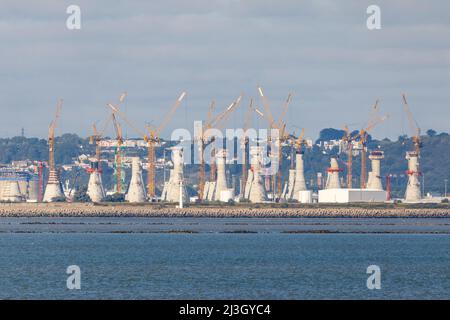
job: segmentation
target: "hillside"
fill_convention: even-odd
[[[422,137],[423,145],[421,163],[425,184],[425,192],[442,194],[444,190],[444,180],[450,178],[450,135],[446,133],[437,134],[430,129],[427,134]],[[406,182],[406,177],[404,173],[407,168],[407,163],[405,159],[405,151],[412,149],[411,140],[404,136],[400,136],[395,142],[388,139],[379,140],[369,139],[369,151],[379,148],[385,152],[385,159],[382,163],[382,176],[392,175],[392,188],[394,196],[402,196]],[[18,137],[0,139],[0,164],[7,164],[17,160],[41,160],[46,161],[48,157],[47,143],[45,139]],[[89,144],[89,139],[85,139],[73,134],[65,134],[55,139],[56,151],[55,158],[58,165],[73,163],[74,159],[83,154],[94,154],[94,147]],[[322,172],[326,176],[325,170],[329,165],[330,156],[338,154],[338,147],[326,150],[315,145],[310,149],[305,150],[305,177],[310,188],[316,189],[317,172]],[[78,168],[71,172],[62,172],[63,179],[74,180],[74,176],[78,176],[76,184],[87,183],[88,175],[82,168]],[[317,142],[342,138],[343,131],[329,128],[322,131]],[[284,179],[286,179],[290,165],[290,148],[283,148],[284,158],[282,166]],[[104,165],[103,180],[107,188],[111,188],[113,182],[112,169]],[[359,186],[360,157],[356,156],[353,160],[354,164],[353,174],[355,187]],[[192,184],[196,183],[198,166],[188,166],[185,174]],[[340,167],[344,169],[342,176],[346,174],[345,170],[346,154],[342,152],[339,156]],[[229,167],[230,172],[239,177],[242,168],[238,165]],[[145,157],[146,153],[145,147],[128,153]],[[163,183],[163,175],[162,170],[157,170],[158,187]],[[161,147],[157,151],[157,158],[163,157],[163,151]],[[146,175],[144,170],[144,180]],[[195,193],[192,188],[191,193]]]

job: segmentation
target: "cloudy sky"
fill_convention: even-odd
[[[257,97],[256,85],[262,84],[275,116],[290,91],[294,96],[287,118],[289,130],[299,132],[303,126],[308,136],[316,137],[320,129],[327,127],[340,128],[346,124],[355,129],[367,123],[370,108],[378,97],[382,111],[392,114],[390,119],[373,131],[376,137],[396,137],[409,131],[402,109],[400,93],[407,92],[411,108],[423,130],[450,131],[450,1],[384,0],[316,0],[312,1],[286,0],[216,0],[116,1],[50,0],[32,1],[2,0],[0,14],[0,136],[18,136],[23,126],[26,136],[45,137],[58,97],[65,100],[58,133],[73,132],[87,137],[93,122],[102,122],[107,115],[106,102],[117,100],[122,91],[128,91],[128,97],[122,109],[137,126],[159,122],[182,90],[188,90],[188,96],[164,134],[177,127],[191,128],[194,120],[205,119],[209,101],[214,98],[218,109],[224,108],[242,92],[245,96],[242,105],[230,119],[229,126],[241,126],[244,112],[250,97]],[[81,7],[81,30],[67,30],[66,25],[66,9],[71,3]],[[381,8],[382,30],[367,30],[367,6],[375,4]],[[262,126],[264,121],[255,118],[254,126]],[[127,135],[133,136],[132,129],[127,129]]]

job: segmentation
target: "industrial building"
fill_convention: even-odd
[[[6,168],[0,169],[0,201],[15,202],[27,201],[28,202],[37,202],[38,198],[39,188],[38,177],[36,174],[26,171],[19,171],[12,169]]]

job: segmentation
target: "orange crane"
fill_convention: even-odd
[[[200,146],[200,160],[199,177],[198,190],[199,200],[202,201],[204,197],[205,175],[205,163],[204,156],[205,142],[203,130],[207,127],[206,126],[205,124],[203,127],[202,125],[202,136],[197,138],[196,138]],[[207,117],[206,124],[208,124],[212,121],[214,109],[215,109],[215,101],[213,100],[210,104]]]
[[[269,130],[278,130],[279,134],[279,138],[275,142],[278,147],[278,159],[277,182],[277,190],[274,188],[274,196],[276,191],[279,199],[281,197],[282,187],[282,174],[281,170],[282,160],[282,143],[288,139],[288,135],[286,133],[286,125],[284,121],[284,118],[290,105],[292,99],[292,95],[290,92],[285,102],[282,107],[278,120],[275,120],[270,110],[269,102],[265,96],[261,86],[258,86],[258,92],[264,108],[262,112],[257,109],[257,113],[263,117],[268,121],[269,126]],[[271,135],[269,135],[269,142],[270,144]]]
[[[242,138],[242,143],[241,141],[242,149],[242,177],[241,181],[242,189],[246,186],[246,184],[248,176],[248,169],[249,147],[249,138],[247,132],[250,126],[251,117],[253,110],[254,112],[253,102],[253,98],[251,98],[251,99],[244,118],[243,131],[244,136]],[[243,195],[244,195],[242,191],[241,189],[242,196]]]
[[[297,153],[301,153],[302,151],[302,147],[305,143],[304,137],[305,133],[305,129],[303,127],[299,136],[296,140],[294,144],[296,152]]]
[[[221,129],[226,122],[233,110],[240,104],[243,95],[242,94],[234,101],[223,111],[219,114],[214,117],[212,115],[215,107],[215,103],[213,100],[211,103],[208,112],[208,117],[205,123],[202,127],[201,136],[195,138],[199,144],[200,150],[200,163],[198,191],[200,201],[203,200],[204,196],[203,192],[205,183],[205,168],[204,153],[206,146],[215,141],[215,137],[208,136],[208,130],[213,128],[217,129]],[[210,177],[213,182],[216,177],[215,148],[211,149],[210,173]]]
[[[420,150],[422,146],[420,135],[421,135],[421,130],[410,109],[405,94],[402,94],[402,97],[404,110],[408,118],[408,122],[410,129],[413,134],[412,139],[414,146],[414,151],[415,153],[419,158],[420,154]]]
[[[55,115],[55,117],[50,124],[48,134],[49,156],[49,160],[48,162],[50,171],[56,171],[55,161],[54,157],[55,129],[61,112],[63,101],[62,99],[59,99],[57,105]]]
[[[366,128],[361,129],[358,135],[360,140],[359,141],[361,148],[361,167],[360,182],[360,186],[362,189],[366,189],[367,179],[367,141],[369,133],[374,128],[379,124],[386,120],[390,115],[380,116],[379,113],[379,109],[378,105],[380,100],[376,100],[375,104],[371,110],[371,115],[367,124]]]
[[[346,162],[347,168],[347,188],[351,189],[353,186],[353,177],[352,173],[353,167],[353,141],[355,141],[357,137],[356,135],[352,135],[350,131],[349,130],[347,125],[344,125],[344,130],[346,134],[343,136],[342,141],[346,142],[347,144],[347,164]]]
[[[106,121],[104,127],[101,132],[98,132],[97,127],[95,123],[92,125],[93,133],[89,138],[89,144],[91,144],[95,145],[95,153],[98,167],[96,168],[91,168],[87,171],[91,173],[95,170],[99,172],[101,172],[100,162],[101,160],[101,141],[104,133],[109,123],[112,119],[112,116],[109,116]]]
[[[114,108],[118,110],[118,105],[122,104],[127,96],[127,92],[123,92],[119,97],[118,103],[114,106],[110,103],[107,104],[108,106],[113,107],[111,117],[116,135],[117,145],[115,157],[116,181],[116,193],[122,193],[124,185],[122,177],[122,151],[123,139],[122,128],[115,115]]]
[[[118,107],[111,104],[107,104],[113,111],[113,112],[117,114],[132,128],[139,134],[143,137],[144,140],[147,144],[148,155],[148,159],[147,190],[147,195],[149,199],[154,199],[156,195],[155,184],[156,177],[155,170],[155,149],[157,144],[160,140],[159,136],[161,132],[167,125],[173,117],[176,111],[180,105],[187,93],[183,91],[173,105],[160,124],[157,128],[153,128],[149,125],[147,125],[147,133],[143,132],[131,123],[124,113],[122,113]]]
[[[112,118],[114,127],[116,134],[117,146],[115,158],[116,178],[116,192],[118,193],[122,193],[123,189],[122,170],[122,151],[123,137],[121,125],[118,122],[114,113],[112,113]]]

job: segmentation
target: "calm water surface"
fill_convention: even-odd
[[[377,299],[432,299],[450,299],[450,219],[268,219],[148,218],[1,218],[0,223],[0,298],[53,299],[59,298],[68,299],[98,298],[111,299]],[[373,264],[380,266],[382,273],[382,290],[368,290],[366,268]],[[66,285],[66,267],[77,264],[81,269],[81,290],[67,290]]]

